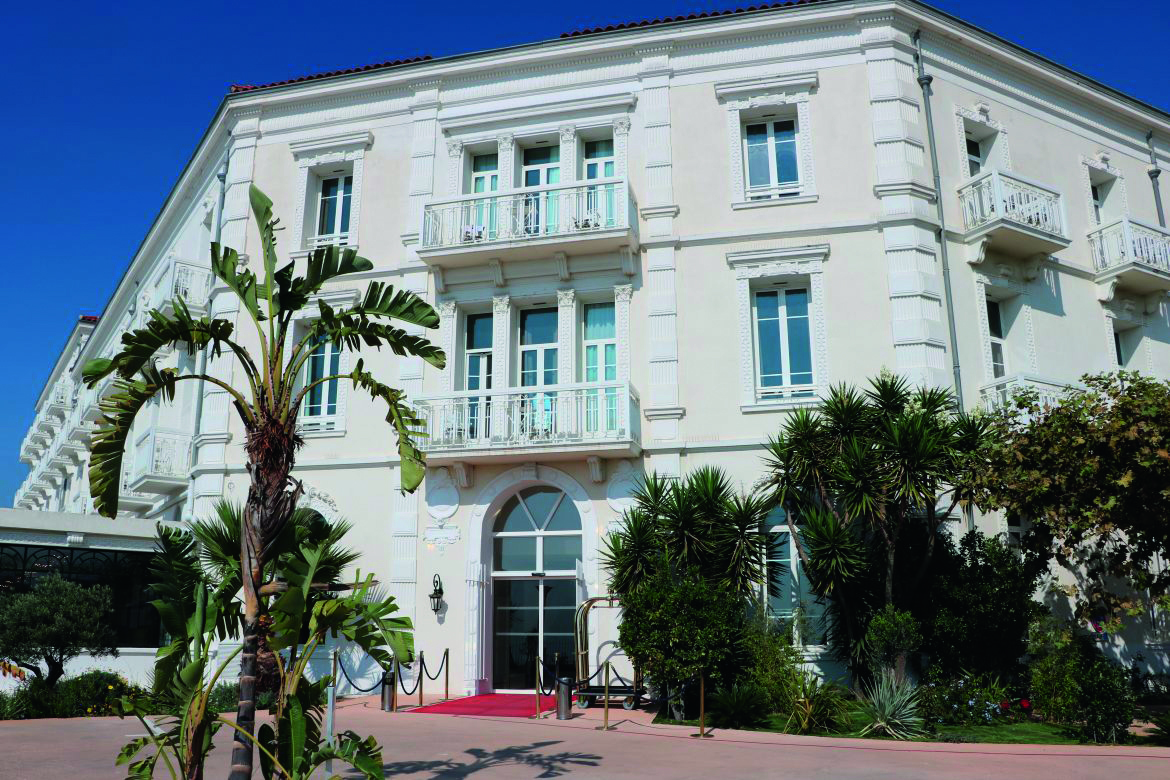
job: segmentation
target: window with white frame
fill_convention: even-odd
[[[343,356],[341,348],[332,342],[322,338],[313,349],[303,368],[302,387],[309,389],[303,400],[300,416],[301,430],[307,432],[339,431],[342,414],[342,388],[340,380],[325,378],[337,375],[343,370],[342,361]]]
[[[812,396],[815,391],[812,354],[812,333],[810,325],[809,289],[784,281],[774,282],[767,288],[754,290],[752,294],[752,309],[755,326],[756,380],[757,398]]]
[[[1116,364],[1119,369],[1133,368],[1133,359],[1138,350],[1138,346],[1141,338],[1141,327],[1112,317],[1112,331]]]
[[[971,177],[978,176],[987,165],[986,150],[984,144],[969,134],[965,138],[965,143],[967,160],[968,174]]]
[[[991,362],[992,378],[999,379],[1005,376],[1008,368],[1006,355],[1005,338],[1006,332],[1000,302],[991,298],[986,298],[986,308],[988,324],[988,348]]]
[[[353,189],[353,176],[344,174],[340,171],[335,175],[330,175],[320,179],[317,207],[316,234],[313,240],[314,245],[349,244],[349,236]]]
[[[468,314],[465,323],[464,376],[466,390],[471,391],[483,390],[490,391],[492,387],[492,373],[493,315],[489,313]],[[490,417],[490,395],[468,397],[467,406],[466,435],[471,438],[485,438],[489,437]]]
[[[791,534],[785,510],[778,507],[770,512],[764,523],[769,546],[766,557],[770,580],[775,579],[778,586],[773,594],[766,589],[761,595],[765,598],[770,618],[791,621],[795,643],[801,645],[824,645],[823,628],[823,605],[819,603],[812,591],[802,566],[798,546],[801,542]],[[799,530],[799,519],[796,524]]]
[[[578,228],[590,228],[609,227],[616,224],[616,183],[611,183],[592,185],[585,191],[584,213],[577,216]],[[588,181],[614,178],[616,170],[615,166],[614,141],[609,139],[586,141],[584,145],[584,178]]]
[[[615,306],[613,302],[586,304],[583,309],[583,379],[586,384],[609,384],[617,381],[617,351]],[[619,426],[618,415],[618,389],[615,385],[602,388],[587,390],[585,398],[585,431],[592,433],[617,431]]]
[[[751,200],[762,200],[795,196],[801,193],[801,181],[798,122],[796,116],[780,119],[768,117],[744,121],[742,138],[746,188],[746,199]]]

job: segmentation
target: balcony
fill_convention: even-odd
[[[119,512],[131,512],[144,511],[151,508],[157,499],[157,497],[135,489],[131,488],[131,470],[127,464],[123,469],[121,485],[119,492]]]
[[[184,261],[174,260],[170,264],[163,279],[156,290],[155,296],[161,295],[162,299],[154,301],[154,307],[169,315],[174,311],[172,303],[175,298],[182,298],[192,316],[201,316],[207,312],[209,303],[213,277],[209,269]]]
[[[988,411],[993,411],[1009,404],[1017,393],[1024,390],[1036,391],[1041,406],[1054,406],[1071,389],[1078,386],[1074,383],[1067,383],[1026,374],[1015,374],[1006,376],[981,386],[979,391],[980,405]]]
[[[130,476],[129,487],[133,490],[149,493],[166,494],[176,493],[186,487],[189,477],[191,436],[187,433],[149,428],[136,439],[133,466]]]
[[[480,457],[499,462],[524,461],[534,456],[575,459],[593,456],[620,458],[633,457],[640,453],[640,405],[638,396],[627,381],[589,384],[563,385],[548,389],[511,388],[504,391],[465,391],[417,399],[415,405],[424,421],[426,436],[420,441],[430,463],[438,466]]]
[[[64,418],[72,408],[73,402],[71,384],[65,381],[61,381],[55,384],[51,392],[44,405],[44,410],[51,415]]]
[[[1100,226],[1088,233],[1098,283],[1114,283],[1119,287],[1138,295],[1146,295],[1170,290],[1170,231],[1126,217],[1122,217]]]
[[[625,178],[610,178],[558,185],[550,185],[495,195],[474,194],[430,202],[424,209],[419,255],[425,261],[445,267],[455,267],[482,263],[507,249],[509,260],[539,259],[560,251],[569,254],[599,254],[637,245],[637,221],[635,203]]]
[[[40,458],[43,453],[46,445],[42,434],[41,436],[39,431],[34,431],[30,430],[23,439],[21,446],[19,457],[20,461],[31,464]]]
[[[1029,258],[1039,254],[1049,254],[1065,248],[1070,244],[1061,193],[1043,185],[1008,173],[992,170],[985,172],[963,184],[958,191],[963,220],[965,242],[972,242],[983,239],[985,247],[1010,256]]]

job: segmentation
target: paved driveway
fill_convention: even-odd
[[[808,738],[750,732],[719,732],[703,742],[690,736],[694,728],[651,725],[646,717],[614,711],[616,729],[602,733],[597,709],[569,721],[468,717],[380,712],[372,698],[346,701],[338,710],[338,728],[374,734],[384,747],[386,777],[419,780],[568,778],[572,780],[607,778],[731,780],[735,778],[859,778],[909,780],[916,778],[1011,778],[1075,780],[1134,780],[1170,777],[1170,749],[1137,747],[953,745],[918,743],[912,745],[862,740]],[[113,765],[113,757],[138,724],[113,718],[0,722],[0,779],[15,780],[58,778],[93,780],[125,777]],[[227,776],[230,735],[223,729],[207,771],[208,780]]]

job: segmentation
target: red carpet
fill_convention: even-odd
[[[434,714],[517,717],[529,717],[535,714],[535,696],[531,694],[483,694],[427,705],[409,710],[408,712]],[[555,708],[554,696],[541,696],[541,711],[547,711]]]

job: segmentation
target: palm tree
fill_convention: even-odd
[[[414,443],[422,424],[400,391],[377,380],[359,359],[353,371],[301,382],[305,364],[317,346],[324,342],[356,351],[363,347],[388,347],[399,356],[418,356],[440,369],[445,366],[445,354],[426,340],[391,324],[394,320],[425,328],[437,328],[440,318],[431,306],[414,294],[371,280],[360,303],[337,311],[319,299],[317,317],[299,340],[290,340],[294,317],[327,282],[347,274],[371,270],[374,264],[347,248],[323,247],[310,252],[304,276],[294,276],[294,263],[278,268],[272,201],[255,185],[250,187],[250,206],[261,237],[263,281],[250,270],[239,270],[239,253],[232,249],[211,244],[211,268],[217,279],[235,294],[256,332],[258,355],[233,337],[234,323],[223,318],[192,317],[181,297],[172,301],[173,314],[151,311],[146,326],[123,334],[121,350],[111,358],[92,360],[82,370],[89,387],[116,373],[115,392],[101,401],[102,418],[91,439],[90,485],[97,512],[112,519],[117,513],[124,447],[136,414],[155,396],[171,402],[179,381],[205,381],[226,391],[242,421],[250,482],[244,507],[238,562],[245,606],[240,674],[240,695],[231,779],[245,780],[251,776],[253,755],[251,739],[255,725],[255,682],[263,596],[275,594],[277,583],[264,583],[264,569],[303,492],[302,484],[290,476],[303,441],[296,428],[303,399],[312,389],[329,381],[347,380],[388,405],[386,419],[397,435],[401,488],[411,492],[423,481],[425,459]],[[203,373],[183,373],[154,364],[159,349],[183,346],[191,356],[207,348],[216,357],[228,350],[241,370],[247,387],[235,387],[220,378]]]

